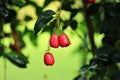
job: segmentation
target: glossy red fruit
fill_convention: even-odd
[[[52,34],[52,36],[50,38],[50,42],[49,42],[51,47],[56,48],[60,47],[59,46],[59,42],[58,35],[56,34]]]
[[[67,36],[66,34],[60,34],[59,37],[59,45],[62,47],[66,47],[70,45],[70,41]]]
[[[54,57],[52,54],[53,53],[48,52],[44,54],[44,63],[48,66],[52,66],[54,63],[55,62]]]
[[[95,0],[86,0],[87,3],[95,3]]]

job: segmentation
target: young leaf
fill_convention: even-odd
[[[22,54],[22,53],[14,51],[10,52],[9,54],[5,54],[4,57],[5,57],[11,62],[17,66],[21,68],[26,68],[26,63],[27,65],[28,61],[27,57]]]
[[[51,10],[47,10],[43,12],[37,20],[34,27],[34,34],[36,35],[48,22],[53,19],[53,14],[54,16],[55,12]]]

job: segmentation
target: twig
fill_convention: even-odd
[[[61,0],[60,2],[60,6],[57,13],[57,21],[55,26],[54,31],[59,27],[60,30],[60,16],[62,9],[63,1],[65,0]],[[62,30],[62,29],[61,28],[61,30]]]
[[[93,55],[96,55],[94,54],[94,50],[96,47],[94,41],[94,32],[92,23],[90,17],[87,13],[87,4],[89,4],[85,2],[83,5],[83,9],[85,14],[85,18],[87,26],[86,26],[88,30],[89,40],[90,40],[91,48]]]

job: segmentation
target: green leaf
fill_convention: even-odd
[[[97,65],[83,65],[80,70],[81,71],[85,71],[89,70],[90,71],[94,71],[97,67]]]
[[[19,52],[13,51],[8,54],[5,54],[4,57],[5,57],[11,62],[17,66],[21,68],[26,68],[26,64],[28,63],[28,58],[21,53]]]
[[[74,31],[77,27],[77,21],[73,20],[70,22],[71,29],[72,28]]]
[[[113,3],[107,2],[109,3],[105,3],[104,2],[103,7],[105,11],[105,15],[112,17],[114,17],[115,18],[117,14],[116,15],[116,11]]]
[[[15,10],[11,9],[9,9],[9,13],[7,17],[5,19],[5,23],[9,23],[16,19],[17,12]]]
[[[53,1],[51,0],[45,0],[44,4],[44,8],[45,7],[51,3]]]
[[[80,71],[84,71],[88,70],[89,66],[90,65],[83,65],[80,70]]]
[[[120,51],[119,51],[115,53],[114,54],[112,57],[112,61],[115,62],[120,62]]]
[[[115,9],[119,17],[120,17],[120,2],[119,2],[115,4]]]
[[[104,20],[102,23],[101,33],[103,33],[107,34],[111,36],[117,36],[118,32],[119,33],[120,28],[119,24],[120,25],[119,21],[120,23],[119,19],[110,19],[108,20]],[[114,26],[114,27],[113,28],[113,26]]]
[[[25,6],[26,2],[25,0],[10,0],[9,2],[14,5],[18,7],[22,7]]]
[[[101,5],[100,3],[95,3],[97,4],[93,4],[88,7],[87,14],[91,16],[94,15],[96,15],[98,12]]]
[[[8,9],[5,7],[0,7],[0,16],[7,17],[9,13]]]
[[[82,75],[79,75],[75,77],[74,80],[80,80],[81,76]]]
[[[24,19],[25,21],[29,21],[33,19],[31,18],[33,17],[26,15]]]
[[[3,54],[3,46],[0,46],[0,56],[4,55]]]
[[[110,57],[111,56],[114,51],[115,53],[115,50],[113,46],[109,45],[105,44],[107,45],[104,45],[101,47],[95,50],[96,55],[98,60],[103,61],[109,61]]]
[[[90,65],[88,69],[90,70],[88,71],[94,71],[97,67],[97,65],[92,65],[91,66]]]
[[[70,11],[71,9],[71,5],[70,0],[65,0],[62,5],[62,9],[65,10]]]
[[[102,80],[99,76],[95,75],[94,75],[90,77],[90,80]]]
[[[53,19],[53,14],[54,16],[55,12],[51,10],[47,10],[43,12],[37,20],[34,27],[34,34],[36,35],[48,22]]]
[[[109,80],[120,80],[120,71],[116,71],[118,72],[114,72],[111,76],[111,79]]]
[[[54,32],[54,28],[56,28],[56,26],[55,26],[57,22],[57,19],[55,19],[51,22],[50,23],[50,24],[46,26],[42,32],[43,33],[44,32],[48,32],[52,33],[55,32],[56,34],[57,28]]]

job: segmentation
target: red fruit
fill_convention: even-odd
[[[59,39],[59,45],[62,47],[66,47],[70,45],[70,42],[66,34],[60,34]]]
[[[46,54],[45,52],[44,59],[44,63],[49,66],[52,66],[53,65],[55,61],[53,56],[52,53],[48,52]]]
[[[86,0],[87,3],[94,3],[96,1],[94,0]]]
[[[50,42],[49,42],[51,47],[58,48],[59,46],[59,42],[58,35],[56,34],[52,34],[51,39],[50,37]]]

